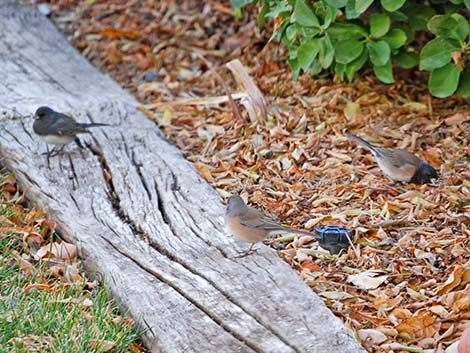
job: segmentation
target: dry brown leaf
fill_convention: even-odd
[[[48,284],[35,283],[27,285],[23,288],[23,292],[26,294],[28,294],[31,290],[36,289],[40,290],[44,290],[48,292],[52,291],[52,286]]]
[[[376,347],[380,344],[387,340],[387,336],[380,331],[372,329],[361,329],[357,331],[359,337],[365,347],[371,347],[375,346]]]
[[[114,28],[106,28],[98,30],[94,32],[97,33],[104,35],[109,38],[126,38],[132,40],[136,40],[140,38],[141,37],[141,33],[131,30],[126,30]]]
[[[448,293],[461,284],[462,275],[464,274],[465,270],[463,266],[457,265],[444,284],[438,287],[436,291],[438,295],[440,295]]]
[[[59,243],[54,243],[45,245],[38,250],[36,254],[37,258],[44,258],[52,256],[58,259],[66,260],[70,260],[75,258],[77,254],[76,251],[76,246],[72,244],[64,242]]]
[[[117,344],[113,341],[96,339],[90,339],[89,342],[89,346],[96,352],[107,352],[114,348]]]
[[[387,275],[377,276],[383,272],[379,271],[372,270],[364,272],[354,275],[348,275],[348,281],[352,283],[356,286],[361,289],[366,290],[374,289],[378,287],[387,280],[388,276]]]
[[[441,323],[437,322],[435,316],[425,314],[412,317],[399,324],[396,328],[400,333],[407,333],[413,336],[414,338],[419,339],[426,337],[431,337],[439,330]]]
[[[141,345],[135,342],[131,342],[128,347],[129,351],[132,353],[140,353],[145,352],[145,348]]]
[[[445,124],[450,126],[462,124],[462,123],[470,120],[470,113],[456,113],[444,119]]]

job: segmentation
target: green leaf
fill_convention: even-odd
[[[401,29],[396,28],[392,28],[386,35],[381,38],[383,40],[387,42],[392,49],[396,49],[401,47],[405,44],[407,40],[407,36],[405,32]]]
[[[464,0],[465,7],[470,10],[470,0]]]
[[[336,63],[335,68],[335,73],[339,76],[341,80],[344,80],[345,71],[346,69],[346,64]]]
[[[347,5],[348,0],[325,0],[325,1],[328,5],[338,9],[343,7]]]
[[[361,39],[367,37],[368,33],[364,28],[358,25],[350,23],[345,23],[335,22],[328,28],[327,32],[330,36],[332,42],[344,40],[355,39]]]
[[[404,12],[400,11],[396,11],[394,12],[390,12],[389,15],[392,21],[392,22],[396,22],[407,21],[408,19],[408,17]]]
[[[376,42],[372,41],[367,43],[367,47],[369,52],[369,56],[371,61],[374,66],[382,66],[386,64],[390,60],[391,50],[389,45],[384,41],[378,41]]]
[[[321,27],[323,30],[327,29],[336,18],[337,13],[337,9],[333,7],[329,6],[327,6],[321,2],[317,2],[319,3],[316,3],[315,14],[322,20],[319,22],[322,22]]]
[[[390,27],[390,19],[388,15],[383,13],[381,14],[372,14],[370,17],[370,32],[372,36],[373,37],[378,38],[383,36],[389,31]]]
[[[257,1],[258,0],[231,0],[231,5],[236,9],[240,9],[247,5]]]
[[[442,67],[451,61],[451,52],[460,50],[460,47],[443,38],[438,37],[426,43],[426,44],[421,51],[420,56],[420,63],[419,70],[431,70]]]
[[[351,39],[332,43],[335,51],[335,58],[338,63],[347,64],[351,62],[358,57],[359,57],[364,49],[364,43],[357,40],[351,40]]]
[[[431,74],[428,82],[428,86],[430,93],[434,96],[439,98],[443,98],[451,96],[456,90],[458,86],[461,72],[457,66],[452,63],[448,63],[448,64],[431,72]]]
[[[286,29],[284,38],[288,40],[288,41],[292,43],[296,41],[298,36],[298,28],[294,25],[296,24],[290,24]],[[287,45],[289,45],[289,43],[284,43]]]
[[[456,94],[457,95],[464,98],[470,98],[470,67],[466,67],[464,70],[460,79],[460,81]]]
[[[395,58],[397,62],[402,68],[409,69],[415,67],[419,62],[419,56],[417,53],[405,52],[399,52],[395,57]]]
[[[321,43],[319,55],[319,61],[323,69],[329,68],[331,65],[333,61],[335,53],[334,48],[332,44],[328,34],[325,34],[325,36],[321,38]]]
[[[267,0],[261,0],[262,4],[257,20],[257,24],[259,29],[261,29],[265,26],[267,18],[266,16],[269,11],[269,1]]]
[[[297,24],[294,25],[298,28],[298,29],[301,35],[301,37],[306,38],[311,38],[316,37],[321,33],[321,29],[317,27],[304,27]]]
[[[348,1],[345,8],[346,18],[347,19],[354,19],[359,17],[360,15],[361,14],[356,11],[356,1],[354,0],[348,0]]]
[[[406,40],[405,45],[407,45],[413,42],[414,40],[414,34],[412,30],[408,27],[403,27],[399,29],[402,30],[406,35]]]
[[[444,4],[444,14],[451,14],[456,13],[464,9],[463,0],[461,4],[455,5],[457,4],[448,3]]]
[[[381,0],[381,4],[384,9],[390,12],[394,12],[402,7],[406,1],[407,0]]]
[[[428,29],[434,34],[441,37],[446,38],[453,38],[463,40],[464,38],[460,39],[456,31],[458,24],[456,20],[449,15],[434,15],[429,21],[427,25]],[[468,23],[467,25],[467,31],[468,29]]]
[[[291,22],[295,22],[302,26],[313,27],[319,27],[320,25],[318,19],[311,9],[304,0],[296,0],[295,7],[294,11],[291,18]]]
[[[346,77],[350,83],[352,81],[356,72],[361,69],[364,64],[366,63],[367,59],[367,51],[364,50],[362,54],[360,56],[350,63],[346,65],[345,70]]]
[[[409,22],[412,28],[416,30],[427,30],[427,23],[431,17],[435,15],[435,12],[433,8],[429,6],[413,4],[409,6],[407,13],[409,18]]]
[[[297,59],[288,59],[288,62],[291,68],[292,72],[293,78],[296,79],[298,78],[300,71],[300,67]]]
[[[314,61],[311,67],[311,75],[314,76],[318,74],[322,71],[322,68],[319,62],[319,60],[314,60]]]
[[[355,9],[357,13],[361,14],[369,8],[369,7],[373,2],[373,0],[355,0]]]
[[[304,42],[300,45],[297,51],[297,56],[299,67],[305,71],[310,67],[313,61],[314,61],[320,50],[320,46],[321,46],[319,38],[311,38]]]
[[[277,2],[275,6],[266,14],[266,17],[276,18],[275,17],[287,18],[292,10],[292,6],[290,5],[286,2]]]
[[[470,30],[469,24],[466,19],[466,18],[461,15],[457,13],[454,13],[450,15],[457,22],[457,26],[454,31],[455,35],[456,35],[456,39],[462,41],[466,40]]]
[[[391,60],[389,60],[385,65],[381,66],[373,66],[373,69],[376,77],[381,81],[385,83],[389,84],[394,82],[392,66]]]

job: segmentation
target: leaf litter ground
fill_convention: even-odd
[[[426,91],[425,81],[419,72],[395,71],[397,83],[385,86],[366,74],[349,85],[334,79],[313,79],[304,74],[297,82],[284,62],[288,52],[278,43],[267,43],[269,33],[260,34],[256,26],[255,7],[236,19],[228,1],[197,1],[159,2],[151,0],[107,1],[51,0],[52,19],[78,49],[96,66],[109,74],[143,103],[142,110],[157,123],[171,142],[178,146],[206,180],[218,190],[223,198],[235,192],[247,196],[251,204],[267,211],[287,225],[311,230],[327,223],[355,228],[354,246],[338,257],[331,256],[307,236],[281,237],[269,243],[345,323],[371,352],[441,352],[458,339],[470,320],[470,116],[468,102],[459,98],[432,99]],[[391,182],[382,174],[370,153],[349,142],[344,132],[354,133],[383,146],[404,148],[417,154],[439,170],[442,180],[434,185],[405,185]],[[236,58],[241,61],[264,95],[269,113],[262,123],[251,122],[246,111],[242,110],[243,119],[235,119],[228,104],[203,105],[175,104],[183,99],[203,101],[227,93],[199,56],[207,58],[234,93],[240,90],[224,64]]]

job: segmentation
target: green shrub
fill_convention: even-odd
[[[337,75],[342,79],[352,81],[356,73],[364,67],[371,67],[379,80],[385,83],[394,83],[392,63],[407,69],[417,67],[430,72],[428,84],[430,93],[436,97],[446,97],[455,94],[466,98],[470,97],[470,65],[468,65],[470,50],[468,11],[470,7],[470,0],[430,0],[428,5],[418,4],[414,1],[393,0],[231,0],[233,7],[238,11],[250,3],[258,3],[259,9],[258,26],[263,27],[267,19],[274,19],[274,31],[271,39],[278,39],[290,49],[288,61],[296,78],[301,71],[310,70],[314,76],[326,70]]]

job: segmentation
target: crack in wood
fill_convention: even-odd
[[[168,215],[165,209],[165,208],[161,194],[161,190],[159,190],[158,184],[155,179],[154,182],[154,187],[157,198],[157,204],[158,210],[159,210],[163,220],[170,228],[172,233],[176,235],[177,235],[177,232],[173,229],[173,225],[171,224],[171,220]]]
[[[287,346],[291,348],[294,352],[300,353],[300,351],[293,345],[280,333],[254,313],[247,309],[243,305],[204,274],[198,271],[183,260],[175,256],[156,242],[149,240],[149,244],[152,248],[171,261],[179,264],[188,271],[206,281],[229,301],[255,320],[259,324],[275,336]],[[98,159],[103,169],[103,175],[105,170],[111,175],[110,181],[106,177],[105,179],[109,189],[108,195],[115,195],[116,197],[110,200],[119,218],[132,229],[132,231],[140,235],[145,239],[152,239],[143,229],[132,221],[120,205],[119,197],[116,193],[112,180],[112,176],[103,154],[95,147],[91,145],[86,145],[90,150]],[[170,218],[165,209],[163,198],[161,196],[162,190],[160,190],[155,180],[155,190],[157,197],[157,204],[165,223],[169,226],[172,233],[176,235],[176,231],[173,226]],[[188,297],[182,290],[178,292],[192,303],[202,310],[218,324],[223,325],[222,327],[232,333],[228,327],[220,320],[215,317],[209,310],[204,308],[198,303]],[[130,256],[119,251],[124,255],[133,261],[139,266],[143,266]],[[241,340],[246,343],[243,336],[233,333],[236,338]],[[142,268],[152,274],[155,272],[150,269],[144,268]],[[257,348],[249,347],[258,352],[264,352]],[[110,241],[106,239],[113,247],[115,246]]]
[[[34,140],[31,134],[27,128],[26,128],[25,124],[24,119],[20,119],[20,122],[23,129],[26,134],[27,135],[28,135],[31,140]]]
[[[119,253],[134,263],[140,268],[150,274],[161,282],[165,284],[170,287],[183,297],[189,302],[200,310],[208,317],[213,321],[219,326],[238,340],[243,343],[254,351],[258,353],[266,353],[264,350],[250,342],[244,337],[233,330],[207,308],[194,299],[183,290],[173,283],[167,279],[161,274],[146,266],[135,258],[130,255],[124,250],[105,237],[100,237]],[[170,257],[169,259],[173,261]]]
[[[7,129],[6,128],[5,132],[14,139],[16,143],[17,143],[24,148],[26,148],[26,146],[13,134]]]
[[[185,261],[178,258],[154,242],[149,244],[158,251],[168,257],[172,261],[176,262],[183,266],[187,270],[196,275],[202,278],[212,285],[217,290],[228,300],[245,312],[246,314],[250,316],[262,326],[269,331],[285,344],[291,348],[294,352],[300,353],[300,351],[293,345],[279,332],[263,320],[263,319],[247,308],[230,294],[222,288],[215,282],[208,277],[191,266]],[[158,188],[158,184],[156,182],[155,185],[159,209],[164,211],[165,215],[166,213],[163,199],[159,196],[161,192]],[[173,226],[171,220],[167,215],[165,221],[174,235],[176,231]]]
[[[78,211],[81,211],[80,207],[78,203],[73,194],[70,193],[69,196],[70,194],[71,199],[75,205]]]
[[[141,182],[149,200],[152,200],[152,196],[150,190],[144,177],[143,176],[141,169],[142,167],[142,163],[138,163],[136,160],[135,156],[135,152],[136,151],[132,150],[131,161],[132,165],[135,167],[137,175],[138,175]]]
[[[70,154],[67,154],[70,165],[71,170],[72,174],[72,188],[75,192],[77,190],[80,185],[80,182],[77,176],[72,158]]]

